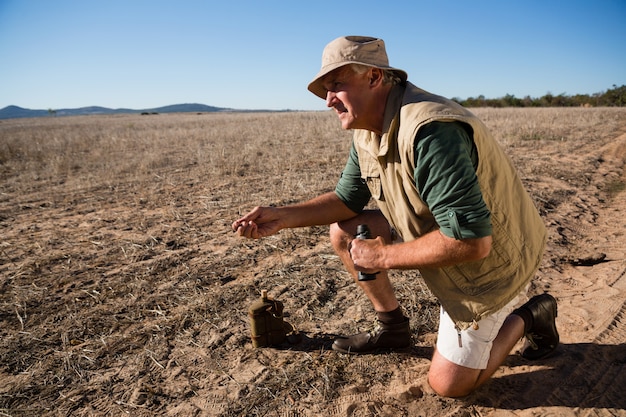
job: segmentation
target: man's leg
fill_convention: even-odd
[[[400,348],[407,347],[410,343],[410,332],[408,320],[402,312],[389,279],[387,271],[380,271],[376,276],[376,280],[364,281],[358,281],[358,273],[355,269],[348,248],[350,243],[354,238],[358,224],[367,224],[373,237],[381,236],[387,243],[391,243],[392,239],[390,226],[380,211],[376,210],[367,210],[358,216],[348,221],[334,224],[330,226],[330,239],[334,249],[353,278],[367,296],[377,314],[378,326],[370,332],[363,333],[336,340],[333,346],[333,350],[352,353],[363,353],[382,348]]]
[[[438,344],[446,353],[445,355],[436,348],[429,373],[429,384],[441,396],[456,397],[467,395],[485,383],[493,374],[505,359],[518,341],[524,336],[533,342],[522,353],[523,357],[531,360],[543,358],[551,354],[558,347],[559,337],[555,322],[557,315],[557,306],[555,298],[545,293],[533,297],[522,306],[508,314],[517,299],[514,300],[499,312],[478,322],[479,330],[468,329],[459,336],[450,319],[443,311],[440,318],[440,326]],[[490,334],[497,329],[497,334],[489,349]],[[458,344],[458,337],[468,350],[464,353]],[[506,317],[501,325],[501,317]]]
[[[354,267],[348,248],[349,244],[354,238],[358,224],[367,224],[371,231],[372,237],[382,236],[386,243],[391,243],[391,232],[389,224],[382,214],[376,210],[367,210],[358,216],[348,221],[334,224],[330,226],[330,239],[333,247],[347,270],[352,276],[354,280],[363,290],[373,305],[375,311],[380,312],[388,312],[397,309],[399,305],[392,286],[389,280],[387,271],[380,271],[376,276],[376,280],[366,281],[358,281],[358,274]]]
[[[516,344],[524,336],[524,320],[520,317],[511,313],[506,319],[493,342],[488,361],[485,369],[474,369],[456,364],[443,357],[436,349],[434,354],[428,376],[430,385],[439,395],[449,397],[458,397],[468,395],[488,380],[502,363]]]

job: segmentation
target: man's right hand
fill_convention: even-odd
[[[241,218],[232,223],[232,231],[235,232],[240,236],[248,238],[257,239],[275,234],[283,228],[280,223],[279,209],[272,207],[255,207],[253,210]]]
[[[241,236],[249,238],[256,239],[273,235],[283,229],[319,225],[327,225],[355,217],[358,214],[350,210],[332,190],[305,202],[281,207],[256,207],[246,215],[232,223],[232,230]]]

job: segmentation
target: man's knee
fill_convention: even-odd
[[[428,381],[431,387],[439,396],[453,398],[463,397],[472,393],[475,388],[473,383],[466,381],[464,383],[460,381],[456,381],[449,379],[441,378],[435,375],[434,376],[431,371],[428,376]]]
[[[431,387],[438,395],[445,397],[463,397],[473,392],[477,387],[477,383],[481,370],[464,367],[453,363],[444,358],[436,350],[435,352],[428,375],[428,380]]]
[[[343,225],[339,222],[340,223],[334,223],[330,225],[329,232],[330,240],[331,244],[336,252],[347,251],[348,245],[353,237],[348,233]]]

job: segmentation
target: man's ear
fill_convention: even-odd
[[[382,83],[383,79],[383,72],[381,69],[372,67],[370,70],[369,77],[369,82],[371,87],[373,87],[377,86]]]

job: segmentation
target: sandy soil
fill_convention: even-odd
[[[435,335],[436,304],[415,274],[394,274],[399,296],[412,321],[415,344],[409,351],[358,356],[341,355],[329,350],[334,336],[367,328],[373,318],[370,306],[352,284],[329,247],[324,227],[287,231],[263,241],[242,241],[227,229],[238,213],[256,204],[249,180],[233,178],[206,179],[187,167],[154,176],[153,180],[142,184],[94,182],[92,188],[73,188],[69,182],[28,178],[35,184],[30,192],[15,192],[6,160],[4,164],[0,208],[0,416],[157,416],[255,416],[603,416],[626,415],[626,331],[623,323],[626,312],[626,172],[626,118],[622,112],[620,127],[604,139],[573,142],[543,141],[535,147],[507,145],[549,228],[549,246],[530,293],[550,292],[558,299],[558,325],[562,343],[553,357],[530,363],[513,352],[488,384],[469,397],[457,399],[438,398],[425,380]],[[288,321],[301,332],[302,342],[255,350],[250,343],[247,310],[264,288],[284,303]]]

